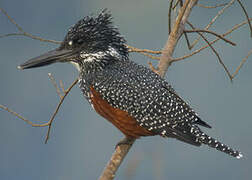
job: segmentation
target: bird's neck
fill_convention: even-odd
[[[119,50],[116,49],[112,47],[110,47],[105,51],[99,51],[90,53],[82,52],[80,55],[80,57],[84,60],[77,62],[79,63],[72,62],[73,65],[77,68],[79,72],[85,76],[86,75],[95,73],[99,72],[103,70],[108,66],[113,64],[119,61],[127,61],[128,59],[128,52],[124,53],[123,53]]]

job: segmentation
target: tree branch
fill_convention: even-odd
[[[231,6],[235,1],[236,0],[232,0],[228,3],[219,11],[218,12],[214,18],[212,18],[212,19],[209,23],[209,24],[203,29],[208,30],[211,26],[218,18],[219,17],[223,14],[225,10]],[[194,40],[195,41],[191,44],[191,48],[193,48],[198,42],[200,38],[200,35],[198,38]]]
[[[238,0],[237,1],[241,7],[245,15],[248,22],[248,23],[250,30],[250,35],[252,38],[252,27],[251,23],[249,19],[249,17],[245,8],[241,2],[242,1]]]
[[[217,57],[219,61],[219,62],[223,67],[231,81],[232,81],[232,77],[229,71],[223,62],[218,53],[215,49],[209,42],[205,37],[200,31],[194,31],[197,32],[202,38],[209,46],[215,54]],[[192,29],[196,30],[195,29],[193,25],[189,23],[189,24],[192,28]],[[221,37],[220,35],[219,39]]]
[[[217,4],[213,6],[208,6],[201,4],[197,4],[197,6],[204,8],[211,9],[224,6],[228,4],[229,3],[224,3],[220,4]]]
[[[128,144],[123,144],[116,146],[116,148],[110,160],[105,167],[100,177],[99,176],[99,180],[113,180],[118,169],[123,160],[126,156],[133,144],[134,144],[135,140],[136,139],[129,139],[125,138],[124,140],[129,141],[131,142]]]
[[[232,44],[230,45],[236,46],[236,44],[230,40],[227,39],[223,37],[223,36],[212,31],[201,29],[194,29],[192,30],[185,30],[184,32],[188,33],[192,33],[197,32],[195,33],[202,32],[208,33],[212,34],[217,37],[221,39],[227,43]]]
[[[44,127],[48,126],[48,130],[46,135],[45,142],[46,143],[48,142],[51,129],[52,124],[54,119],[55,119],[56,115],[58,112],[65,98],[69,93],[73,87],[77,84],[78,80],[77,78],[64,93],[64,95],[62,96],[60,96],[60,101],[57,106],[53,114],[48,122],[42,124],[38,124],[34,123],[33,122],[28,120],[19,114],[3,105],[0,104],[0,108],[3,109],[12,114],[18,118],[24,121],[28,124],[32,126],[33,127]]]
[[[187,55],[181,57],[175,58],[172,59],[172,62],[174,62],[186,59],[193,56],[193,55],[197,54],[203,50],[209,47],[209,45],[205,45],[207,46],[204,46]],[[238,29],[244,25],[247,24],[247,21],[243,21],[242,23],[234,25],[232,28],[225,33],[220,36],[224,37],[230,34],[234,31]],[[210,42],[210,44],[214,44],[215,43],[219,40],[220,40],[220,38],[216,38],[216,39]],[[252,18],[248,19],[251,21],[252,21]]]
[[[48,42],[58,44],[62,43],[59,41],[52,40],[40,38],[41,37],[35,36],[33,35],[24,31],[23,28],[16,23],[13,18],[10,17],[5,10],[0,7],[0,11],[8,18],[11,23],[15,25],[20,33],[11,33],[3,35],[0,36],[0,38],[12,36],[24,36],[37,40],[44,42]]]
[[[186,0],[182,7],[181,7],[175,23],[173,28],[165,45],[162,51],[162,53],[158,66],[158,74],[162,77],[164,77],[165,74],[171,64],[172,60],[172,56],[177,43],[183,32],[185,24],[188,18],[193,7],[197,2],[197,0]]]
[[[173,0],[171,0],[170,3],[168,13],[168,34],[172,33],[171,32],[171,15],[173,3]]]
[[[248,58],[252,53],[252,49],[251,49],[246,57],[244,57],[239,65],[236,69],[234,73],[233,73],[231,77],[233,78],[231,79],[234,79],[244,64]]]

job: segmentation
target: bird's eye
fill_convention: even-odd
[[[73,41],[69,41],[68,44],[69,45],[71,46],[73,43]]]

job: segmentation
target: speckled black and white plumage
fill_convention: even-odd
[[[241,153],[234,150],[203,133],[198,126],[200,125],[210,128],[210,126],[199,118],[197,114],[181,99],[170,85],[162,78],[150,70],[150,69],[132,62],[128,57],[128,52],[125,46],[125,41],[118,32],[118,30],[111,25],[111,16],[104,10],[97,18],[93,18],[91,24],[98,26],[103,23],[104,31],[91,32],[101,36],[106,36],[106,31],[110,32],[109,34],[116,37],[106,37],[114,39],[101,45],[105,49],[97,51],[86,52],[86,58],[80,59],[78,62],[80,70],[79,85],[85,97],[90,101],[90,85],[101,95],[101,97],[105,100],[112,106],[127,112],[143,127],[157,135],[168,137],[176,138],[182,141],[198,146],[205,144],[238,158],[242,157]],[[77,30],[80,25],[78,23],[71,29],[71,33],[75,33],[73,29]],[[85,25],[85,20],[79,21]],[[99,29],[99,27],[92,27],[92,29]],[[87,18],[90,24],[90,17]],[[93,46],[88,48],[95,49]],[[99,41],[98,37],[94,39]]]
[[[138,125],[151,132],[155,135],[159,135],[165,137],[172,137],[190,144],[198,146],[205,144],[218,150],[238,158],[242,157],[241,153],[230,148],[205,134],[200,130],[199,126],[210,128],[210,126],[199,118],[197,114],[180,98],[172,87],[162,78],[153,72],[148,68],[137,64],[130,60],[128,56],[128,51],[125,45],[125,40],[120,34],[117,28],[113,26],[110,13],[104,10],[96,17],[88,16],[76,23],[68,32],[60,47],[56,51],[56,62],[69,62],[75,65],[78,69],[80,73],[79,78],[79,86],[87,100],[92,104],[90,91],[90,87],[100,94],[101,98],[106,101],[111,106],[126,112],[137,121]],[[52,59],[46,55],[46,61],[39,56],[40,63],[31,60],[19,67],[24,68],[36,67],[43,65],[52,63]],[[58,55],[58,51],[62,51],[62,54]]]

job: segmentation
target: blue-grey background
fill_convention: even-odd
[[[149,137],[140,139],[136,142],[117,173],[116,179],[144,179],[148,180],[153,179],[161,180],[168,179],[184,180],[185,178],[190,180],[201,179],[208,180],[213,179],[246,180],[251,179],[252,171],[252,131],[251,104],[252,80],[252,67],[251,56],[247,61],[232,84],[214,54],[208,49],[189,59],[172,64],[167,74],[166,78],[183,98],[199,113],[203,120],[207,121],[213,128],[209,130],[204,128],[207,133],[242,151],[244,155],[244,159],[238,160],[205,146],[197,147],[182,143],[172,139],[165,139],[158,137]],[[47,129],[31,127],[7,112],[0,110],[0,180],[44,180],[97,179],[114,150],[114,145],[123,137],[119,131],[93,111],[76,86],[66,99],[55,120],[48,145],[43,143]],[[126,38],[129,44],[139,48],[158,49],[162,48],[167,39],[167,23],[168,1],[136,0],[72,0],[46,0],[42,1],[26,0],[0,0],[0,7],[5,9],[25,31],[49,39],[62,40],[68,28],[83,16],[99,12],[101,8],[107,8],[111,10],[115,23]],[[5,105],[35,122],[46,122],[54,111],[59,99],[53,86],[48,79],[47,73],[51,72],[57,80],[62,80],[66,88],[78,76],[77,71],[70,64],[57,64],[39,69],[21,71],[15,67],[28,59],[41,54],[58,46],[53,44],[41,42],[24,37],[10,37],[0,39],[0,104]],[[233,72],[243,58],[252,47],[252,43],[247,25],[227,37],[237,43],[236,48],[221,42],[215,46],[228,68]],[[213,27],[218,33],[223,33],[233,25],[246,19],[239,6],[235,4],[219,19]],[[204,9],[196,7],[189,20],[198,27],[204,27],[220,8],[216,9]],[[0,34],[17,32],[15,26],[9,22],[4,15],[0,13]],[[188,53],[183,38],[176,49],[175,56],[178,57]],[[136,62],[147,65],[149,59],[141,55],[131,54],[131,58]],[[246,0],[243,1],[251,18],[252,1]],[[207,5],[214,5],[213,1],[200,1]],[[202,42],[198,47],[206,44]],[[213,39],[212,35],[207,38]]]

